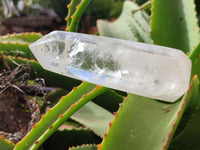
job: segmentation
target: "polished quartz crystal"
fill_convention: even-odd
[[[191,62],[187,56],[182,51],[170,48],[124,40],[99,36],[90,35],[61,31],[54,31],[38,40],[30,46],[30,48],[34,55],[42,66],[46,69],[69,77],[78,79],[107,87],[123,91],[156,99],[172,102],[174,101],[184,94],[187,90],[189,85],[191,70]]]

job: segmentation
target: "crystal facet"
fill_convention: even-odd
[[[191,69],[191,62],[187,56],[182,51],[170,48],[148,44],[141,43],[112,38],[76,33],[61,31],[54,31],[40,39],[31,45],[30,48],[37,59],[44,68],[48,70],[74,78],[111,88],[161,100],[172,102],[174,101],[184,94],[187,90],[189,85]]]

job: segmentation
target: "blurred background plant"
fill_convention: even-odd
[[[64,19],[67,16],[68,10],[66,7],[70,2],[70,0],[12,0],[0,0],[0,23],[4,24],[0,28],[0,34],[3,34],[15,32],[24,32],[35,31],[40,32],[44,34],[48,33],[45,28],[49,25],[49,30],[56,30],[54,29],[63,30],[65,25]],[[97,32],[96,23],[97,19],[101,19],[114,20],[121,14],[122,7],[124,0],[92,0],[88,7],[84,13],[81,19],[79,27],[79,32],[89,33],[93,33]],[[23,19],[20,23],[15,20],[16,17],[23,17],[27,16],[38,16],[36,17],[45,16],[47,21],[36,24],[33,22],[38,22],[39,19],[35,18],[30,20],[36,27],[32,28],[28,25],[22,24],[30,19]],[[200,25],[200,0],[195,0],[198,20]],[[142,5],[149,0],[134,0],[137,4]],[[150,16],[150,4],[145,10]],[[7,21],[4,20],[14,17]],[[24,30],[19,26],[23,26]]]
[[[1,34],[17,32],[28,32],[33,31],[45,34],[55,29],[64,30],[66,26],[65,18],[70,11],[72,12],[68,20],[69,26],[75,19],[71,16],[77,14],[81,20],[79,25],[76,21],[68,31],[90,33],[92,34],[97,33],[103,36],[107,36],[167,46],[181,49],[190,54],[193,64],[192,75],[197,74],[193,78],[189,91],[182,100],[178,100],[174,103],[165,103],[151,99],[126,93],[104,88],[84,82],[79,87],[78,85],[82,82],[44,70],[35,59],[27,46],[43,36],[38,33],[25,33],[0,36],[0,73],[0,77],[6,75],[6,81],[9,76],[9,85],[17,89],[18,93],[13,95],[19,95],[19,89],[28,95],[29,100],[24,98],[23,103],[19,101],[20,108],[27,113],[31,112],[25,103],[33,99],[39,104],[40,112],[46,114],[41,116],[41,121],[34,125],[30,123],[29,130],[24,132],[30,133],[22,140],[17,137],[15,143],[10,143],[0,135],[0,149],[12,150],[14,146],[17,150],[37,149],[41,145],[40,149],[63,150],[70,147],[79,145],[79,147],[70,149],[97,149],[97,145],[100,144],[99,149],[135,149],[141,150],[148,149],[166,149],[171,142],[170,149],[187,149],[199,150],[199,142],[200,132],[199,127],[200,121],[199,84],[198,77],[200,74],[199,68],[200,64],[199,53],[200,49],[198,28],[193,1],[181,0],[177,1],[170,0],[166,1],[154,0],[153,4],[146,0],[135,0],[136,4],[132,1],[118,0],[53,0],[13,1],[5,0],[1,2],[2,25],[1,30]],[[91,2],[86,9],[83,7],[77,7],[80,2]],[[196,0],[196,9],[199,17],[200,1]],[[79,110],[80,106],[87,100],[92,100]],[[17,80],[22,77],[19,75],[27,75],[25,80]],[[22,67],[27,65],[28,72],[22,69],[18,70]],[[5,103],[5,111],[10,110]],[[70,116],[75,110],[78,110],[74,115]],[[174,138],[172,140],[172,134],[176,131]],[[24,120],[16,116],[17,120]],[[15,145],[16,141],[22,141]],[[8,148],[2,148],[2,146],[8,146]],[[40,83],[36,84],[39,78]],[[180,5],[180,1],[185,5]],[[179,12],[175,9],[179,7]],[[0,125],[4,125],[1,120]],[[83,144],[93,144],[91,145],[81,145]],[[166,3],[170,6],[165,7]],[[81,14],[78,10],[82,9]],[[103,146],[112,146],[109,148]],[[152,12],[151,20],[150,16]]]

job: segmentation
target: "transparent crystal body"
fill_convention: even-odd
[[[130,41],[99,36],[90,35],[61,31],[54,31],[40,39],[31,45],[29,47],[39,62],[45,69],[64,75],[81,80],[89,82],[111,88],[156,99],[172,102],[176,100],[186,92],[189,85],[191,69],[191,62],[187,56],[182,51],[170,48],[147,44]]]

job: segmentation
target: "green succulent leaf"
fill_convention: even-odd
[[[34,57],[28,46],[32,43],[36,41],[37,40],[43,36],[41,34],[32,32],[33,33],[29,33],[13,34],[9,34],[4,36],[0,36],[0,53],[8,55],[24,57],[25,58],[34,58]]]
[[[108,111],[112,113],[117,111],[119,107],[119,104],[122,103],[124,97],[118,94],[113,90],[109,90],[96,97],[92,100],[94,103],[100,106]],[[49,101],[50,103],[51,104],[46,104],[41,108],[43,113],[47,108],[51,107],[57,103],[62,96],[63,96],[70,92],[69,91],[59,88],[54,91],[50,92],[49,94],[45,96],[45,101]]]
[[[103,136],[106,132],[108,128],[108,123],[113,119],[113,115],[112,113],[97,105],[93,102],[89,102],[81,108],[74,114],[70,117],[77,122],[78,122],[87,127],[99,136],[103,138]],[[61,97],[67,94],[68,93],[66,90],[60,89],[56,89],[58,90],[53,91],[46,96],[45,99],[47,101],[51,102],[51,105],[44,105],[43,110],[47,109],[51,106],[55,105]],[[102,100],[102,102],[105,103],[101,105],[107,105],[111,103],[108,103],[112,95],[117,101],[120,97],[122,100],[122,97],[121,97],[111,90],[108,90],[108,91],[95,98],[93,101]],[[119,106],[118,102],[113,99],[111,102]],[[103,98],[105,99],[100,99]]]
[[[166,46],[183,50],[184,52],[188,52],[193,50],[198,44],[200,40],[200,36],[198,24],[197,20],[196,15],[194,0],[153,0],[152,5],[151,27],[151,35],[153,40],[155,44]]]
[[[100,35],[105,36],[119,38],[129,40],[137,41],[139,42],[152,43],[151,37],[150,34],[150,29],[149,24],[150,20],[148,15],[142,10],[140,10],[140,8],[136,3],[129,1],[125,1],[123,7],[122,12],[119,18],[113,22],[110,22],[102,20],[98,20],[97,25]]]
[[[3,150],[13,150],[13,149],[15,145],[14,143],[9,141],[4,138],[5,137],[0,136],[0,149]]]
[[[18,56],[26,58],[34,58],[33,54],[31,53],[29,47],[28,49],[28,44],[26,43],[23,44],[19,43],[5,42],[1,42],[0,40],[0,53],[7,55]]]
[[[67,6],[68,8],[68,16],[66,18],[67,23],[67,27],[66,30],[72,32],[73,32],[77,31],[79,22],[81,17],[91,0],[71,0],[71,3]]]
[[[200,42],[197,47],[191,52],[189,56],[192,62],[192,75],[198,74],[196,75],[200,76],[200,68],[199,70],[200,66]]]
[[[6,42],[4,43],[9,42],[15,43],[26,44],[24,43],[30,44],[34,42],[43,36],[39,33],[32,32],[30,33],[23,33],[15,34],[17,33],[13,34],[10,34],[2,36],[0,36],[0,41],[2,42]]]
[[[66,18],[65,18],[67,22],[67,26],[70,26],[72,19],[73,14],[76,12],[76,8],[78,5],[78,3],[79,5],[81,0],[70,0],[72,1],[68,4],[67,8],[68,6],[68,14]]]
[[[75,147],[70,148],[69,150],[97,150],[97,145],[93,145],[95,144],[91,145],[83,145]]]
[[[131,94],[129,94],[127,98],[124,102],[120,108],[113,121],[110,125],[110,128],[103,141],[100,146],[100,150],[106,150],[113,149],[117,150],[124,149],[128,150],[133,148],[140,150],[146,150],[153,149],[158,150],[162,149],[165,150],[168,146],[172,137],[181,118],[184,111],[194,92],[194,83],[197,79],[196,75],[191,82],[190,88],[182,100],[180,100],[174,103],[166,103],[158,101],[148,98]]]
[[[92,102],[90,102],[88,103],[80,109],[74,114],[70,117],[74,120],[84,125],[90,129],[98,135],[103,138],[104,135],[108,129],[108,125],[109,123],[113,118],[114,117],[113,114],[112,114],[106,110]]]
[[[113,118],[113,110],[117,111],[117,110],[119,107],[119,103],[121,103],[123,99],[123,97],[119,95],[115,92],[113,90],[109,90],[93,99],[93,102],[89,102],[80,109],[73,115],[70,117],[77,122],[78,122],[87,127],[94,132],[99,136],[103,138],[103,136],[106,132],[108,128],[108,124]],[[58,102],[60,98],[68,93],[66,90],[62,89],[55,89],[57,90],[51,92],[45,97],[45,101],[51,102],[50,103],[50,105],[44,105],[42,109],[43,111],[54,105]],[[112,107],[113,104],[113,109]]]
[[[198,109],[196,113],[193,116],[193,117],[188,123],[186,127],[182,133],[179,137],[172,141],[169,147],[169,150],[199,150],[200,146],[199,138],[200,136],[200,129],[199,131],[200,123],[200,109]]]
[[[179,138],[184,134],[185,130],[190,123],[193,119],[196,114],[197,113],[198,113],[200,105],[200,96],[199,85],[200,87],[199,81],[197,76],[195,74],[194,78],[195,78],[193,81],[193,94],[192,94],[190,99],[191,99],[187,105],[186,109],[183,115],[177,128],[175,132],[175,134],[173,138],[173,140],[175,140]]]

